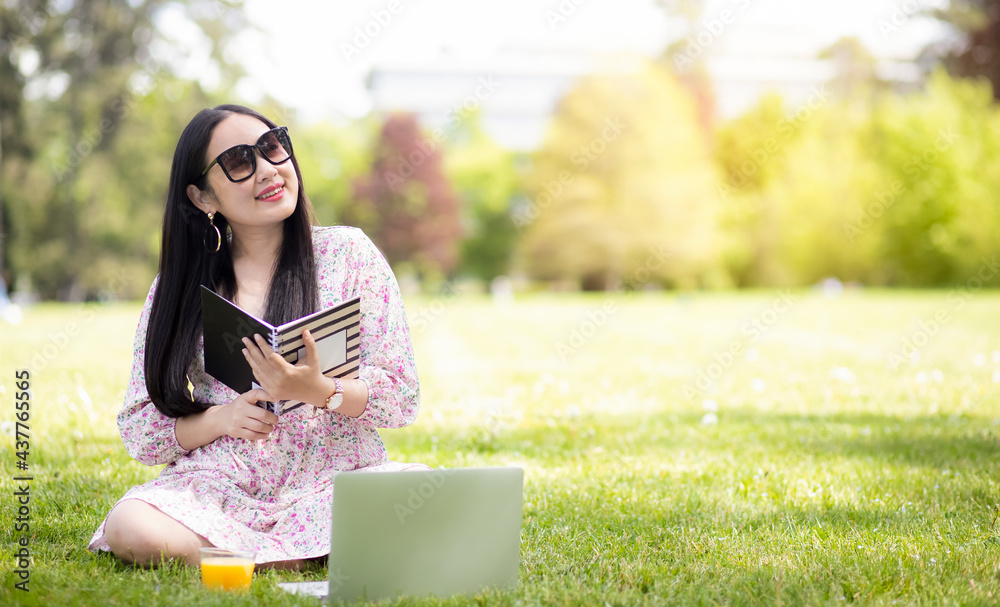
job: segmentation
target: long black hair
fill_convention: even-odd
[[[223,235],[218,253],[208,253],[203,241],[209,226],[207,215],[195,207],[186,194],[187,186],[193,183],[203,190],[207,188],[207,176],[200,176],[207,163],[206,154],[213,131],[220,122],[236,113],[256,118],[271,128],[278,126],[256,111],[237,105],[222,105],[200,111],[185,128],[175,149],[164,215],[158,283],[153,300],[145,343],[144,371],[149,395],[158,410],[172,418],[204,411],[211,404],[194,401],[188,386],[188,369],[196,355],[202,328],[200,284],[232,300],[237,289],[227,218],[217,213],[213,221]],[[296,209],[284,222],[282,244],[267,294],[264,319],[273,324],[281,324],[315,311],[318,307],[318,289],[315,276],[311,227],[313,220],[312,206],[305,194],[299,165],[293,153],[291,161],[299,184]]]

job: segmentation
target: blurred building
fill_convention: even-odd
[[[579,78],[601,69],[627,69],[628,61],[614,61],[583,50],[540,48],[519,48],[499,53],[490,61],[471,64],[457,57],[446,54],[432,64],[397,62],[375,66],[368,75],[367,84],[374,113],[384,115],[398,110],[416,113],[422,125],[429,130],[454,128],[467,112],[479,110],[482,126],[499,144],[513,150],[533,150],[541,144],[545,129],[559,101]]]
[[[630,70],[636,66],[636,58],[608,57],[583,48],[509,47],[487,61],[469,62],[446,52],[432,64],[402,61],[378,64],[369,72],[366,84],[374,114],[384,115],[394,111],[415,112],[426,129],[451,128],[463,108],[480,110],[483,127],[498,143],[512,150],[529,151],[538,147],[558,102],[578,78],[599,70]],[[823,60],[817,57],[829,41],[820,40],[809,30],[796,25],[755,21],[733,27],[704,48],[705,63],[714,91],[717,117],[724,119],[736,117],[755,104],[766,91],[778,91],[792,108],[806,102],[824,84],[851,77],[853,58],[834,55]],[[917,65],[907,60],[873,58],[873,75],[891,89],[908,90],[920,85],[922,74]]]

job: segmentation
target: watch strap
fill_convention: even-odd
[[[344,393],[343,386],[339,378],[332,378],[335,383],[335,390],[326,400],[324,408],[330,410],[331,401],[339,394],[341,395]]]

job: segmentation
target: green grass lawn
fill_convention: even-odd
[[[1000,598],[1000,497],[997,490],[1000,377],[1000,293],[850,292],[834,300],[808,290],[789,294],[761,291],[741,294],[532,295],[502,306],[480,297],[408,299],[423,390],[422,412],[413,427],[382,432],[392,458],[448,467],[518,465],[526,469],[519,589],[451,599],[443,604],[559,605],[712,604],[995,604]],[[36,605],[317,605],[316,600],[283,594],[277,582],[324,578],[324,572],[301,574],[268,572],[256,576],[250,596],[208,593],[194,569],[133,570],[111,557],[87,553],[86,542],[109,508],[128,488],[158,473],[127,458],[113,425],[130,368],[137,304],[100,307],[40,306],[29,310],[20,326],[0,325],[0,365],[3,557],[0,561],[0,604]],[[13,436],[15,369],[32,369],[30,593],[15,590],[15,453]],[[405,598],[399,604],[439,604]]]

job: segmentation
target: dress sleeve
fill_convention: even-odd
[[[131,457],[146,465],[168,464],[188,452],[179,445],[175,433],[176,419],[165,415],[158,410],[149,398],[144,372],[145,341],[151,308],[159,276],[153,282],[143,307],[134,340],[134,354],[132,371],[123,406],[117,417],[119,431],[126,449]]]
[[[415,361],[406,315],[398,283],[385,258],[368,237],[359,230],[354,249],[353,261],[358,264],[355,293],[361,297],[361,318],[360,335],[361,347],[360,378],[368,385],[369,397],[366,409],[357,420],[380,428],[399,428],[410,424],[415,420],[419,407],[420,393]]]

